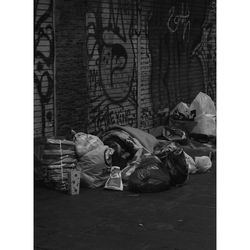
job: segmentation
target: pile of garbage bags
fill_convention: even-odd
[[[94,188],[103,187],[107,189],[120,190],[128,190],[138,192],[154,192],[168,189],[173,186],[183,185],[188,179],[189,172],[188,167],[183,149],[177,146],[174,142],[160,141],[153,136],[141,130],[130,127],[114,126],[105,132],[98,138],[97,136],[80,133],[75,134],[74,139],[77,157],[78,161],[77,166],[81,171],[81,185],[90,188]]]
[[[80,182],[82,187],[93,188],[97,188],[104,187],[105,189],[120,190],[118,191],[128,190],[136,192],[156,192],[166,190],[172,187],[184,185],[188,181],[189,174],[205,172],[211,167],[211,160],[207,157],[197,157],[194,159],[186,153],[180,145],[174,141],[173,137],[169,140],[158,140],[152,135],[136,128],[120,126],[114,126],[98,137],[93,135],[80,132],[75,134],[72,141],[53,139],[47,139],[42,152],[42,177],[45,184],[59,190],[69,190],[68,180],[70,175],[69,170],[76,169],[80,171]],[[184,133],[178,133],[182,138],[186,138]]]
[[[202,173],[208,171],[211,167],[211,162],[210,158],[206,156],[193,158],[187,154],[179,144],[174,141],[168,140],[157,140],[154,136],[136,128],[115,125],[111,128],[100,135],[100,138],[93,135],[88,135],[81,133],[76,134],[74,138],[77,150],[78,160],[77,166],[81,169],[81,184],[86,187],[93,188],[104,187],[105,189],[120,190],[128,190],[136,192],[156,192],[166,190],[175,186],[180,186],[186,183],[190,174],[197,173]],[[182,137],[187,135],[181,133]],[[84,145],[90,145],[85,148]]]
[[[41,167],[35,169],[38,177],[39,173],[43,182],[52,186],[56,189],[65,190],[72,190],[77,193],[75,185],[76,180],[72,180],[71,188],[68,180],[73,178],[72,170],[76,170],[80,171],[80,182],[82,187],[93,188],[102,188],[121,191],[126,190],[137,192],[157,192],[184,185],[188,180],[190,174],[207,172],[212,166],[211,157],[206,155],[192,157],[184,150],[184,146],[191,142],[189,138],[190,134],[197,135],[216,136],[216,130],[215,122],[216,116],[214,104],[210,97],[203,93],[199,93],[191,104],[179,103],[170,115],[171,120],[176,125],[172,126],[165,126],[162,131],[162,138],[157,138],[150,134],[136,128],[115,125],[106,131],[99,135],[99,137],[81,132],[78,133],[74,132],[72,136],[72,141],[57,139],[47,139],[39,155],[41,162]],[[182,127],[177,125],[182,123]]]

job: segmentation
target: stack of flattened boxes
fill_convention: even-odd
[[[49,138],[44,142],[44,147],[42,159],[43,175],[43,179],[46,186],[50,187],[57,190],[63,191],[67,191],[71,194],[79,194],[80,178],[80,171],[76,169],[76,165],[77,161],[75,151],[75,143],[71,141],[58,139]]]

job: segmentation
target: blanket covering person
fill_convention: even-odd
[[[124,183],[128,185],[128,188],[134,191],[142,192],[159,191],[168,189],[171,186],[182,185],[188,180],[188,166],[185,159],[184,151],[176,143],[167,141],[159,141],[154,136],[136,128],[115,125],[101,135],[100,137],[104,144],[114,149],[114,153],[112,157],[112,166],[119,166],[122,171],[122,179]]]

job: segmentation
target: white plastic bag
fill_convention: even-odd
[[[80,160],[77,165],[81,170],[81,183],[85,186],[92,188],[95,188],[103,186],[109,177],[110,167],[110,162],[107,162],[107,152],[110,148],[107,146],[98,146],[98,147],[84,154],[80,159]]]
[[[199,170],[196,168],[196,164],[192,157],[188,155],[188,154],[184,152],[185,157],[187,165],[188,165],[188,170],[189,174],[193,174],[197,172]]]
[[[186,117],[188,117],[190,113],[190,109],[186,103],[182,102],[180,102],[171,112],[170,114],[172,115],[173,113],[177,111],[182,114]]]
[[[198,173],[204,173],[208,171],[212,166],[212,164],[211,159],[207,156],[202,156],[198,157],[195,157],[195,162],[197,170],[198,168]]]
[[[75,134],[74,139],[73,139],[75,143],[76,154],[80,157],[87,153],[88,152],[99,147],[100,146],[104,146],[103,142],[99,139],[99,137],[89,134],[86,134],[82,132],[78,132],[80,133]]]
[[[212,99],[206,94],[202,92],[200,92],[195,98],[191,104],[190,106],[190,110],[196,110],[196,117],[200,116],[202,114],[216,115],[216,112],[215,105]]]
[[[216,117],[213,115],[205,114],[201,114],[201,115],[195,118],[196,125],[194,127],[191,132],[192,133],[197,134],[201,134],[209,136],[216,136]]]

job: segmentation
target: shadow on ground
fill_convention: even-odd
[[[114,250],[121,249],[141,249],[192,250],[211,250],[216,249],[216,174],[214,166],[210,173],[190,176],[188,183],[182,187],[172,189],[164,192],[147,194],[138,194],[127,192],[111,191],[100,189],[97,190],[81,189],[79,196],[70,196],[57,191],[51,190],[38,186],[35,187],[34,208],[34,245],[36,250],[63,250],[108,249]]]

